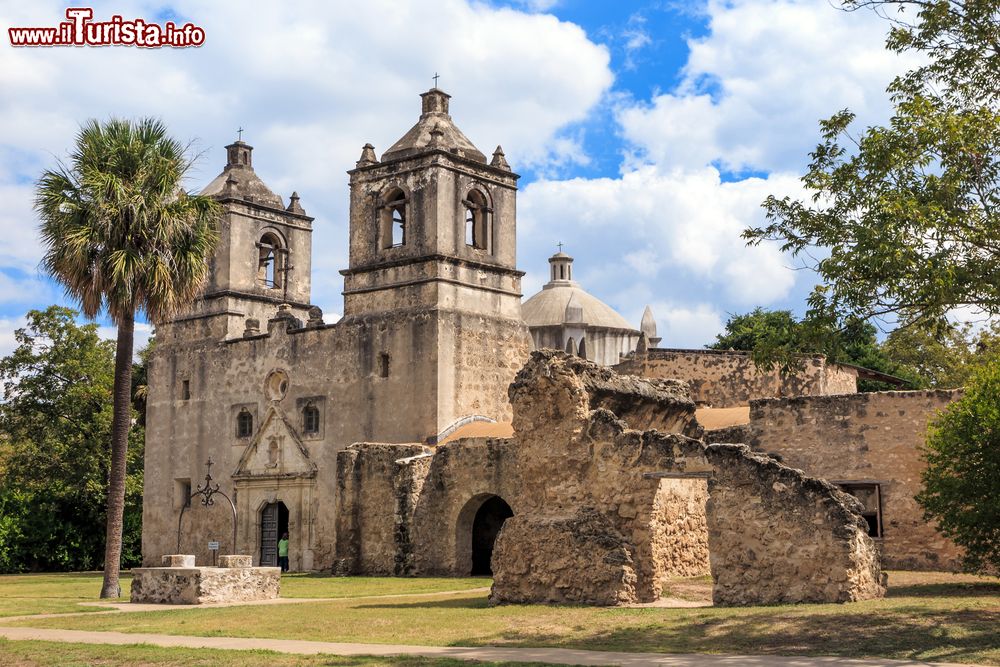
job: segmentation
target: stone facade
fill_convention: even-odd
[[[803,368],[794,374],[782,375],[778,369],[762,370],[753,363],[748,353],[716,350],[654,349],[639,349],[614,367],[618,372],[646,377],[684,380],[690,385],[692,398],[700,406],[722,408],[746,405],[752,400],[761,398],[843,394],[857,392],[857,373],[854,369],[827,362],[823,356],[803,358]]]
[[[151,564],[176,549],[177,513],[210,458],[228,473],[215,478],[236,501],[239,513],[237,545],[231,545],[231,518],[217,508],[192,507],[185,515],[182,548],[205,560],[208,540],[220,541],[222,553],[238,551],[272,559],[276,532],[289,531],[291,569],[330,569],[335,558],[337,493],[335,484],[338,453],[356,441],[433,443],[455,423],[473,417],[509,423],[511,410],[504,392],[530,351],[530,335],[520,316],[520,272],[516,268],[516,180],[499,149],[489,164],[451,122],[446,94],[436,89],[424,94],[419,123],[378,160],[368,145],[351,174],[350,263],[345,272],[345,315],[338,323],[324,323],[322,312],[310,305],[311,221],[294,194],[288,206],[253,173],[251,147],[239,141],[229,147],[226,169],[204,191],[222,202],[226,215],[207,291],[176,319],[158,324],[150,369],[147,415],[143,532],[144,563]],[[475,244],[465,243],[469,220],[476,225]]]
[[[784,463],[851,488],[870,489],[877,484],[877,495],[870,493],[870,507],[884,560],[888,567],[903,569],[957,569],[961,551],[956,545],[936,531],[933,523],[926,520],[914,497],[921,489],[921,473],[924,468],[921,449],[929,420],[959,396],[960,391],[932,391],[881,392],[849,395],[758,400],[751,402],[751,421],[745,432],[745,440],[756,449],[781,458]]]

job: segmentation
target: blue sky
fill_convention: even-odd
[[[419,112],[419,98],[438,71],[441,87],[452,95],[452,117],[487,155],[499,143],[522,178],[518,201],[519,253],[526,297],[545,282],[546,260],[560,241],[575,258],[578,281],[638,325],[644,305],[651,304],[668,346],[699,346],[711,341],[729,315],[761,306],[799,310],[815,279],[774,247],[746,248],[738,233],[761,220],[760,202],[769,194],[800,196],[798,178],[817,139],[817,121],[846,106],[857,112],[862,124],[883,122],[889,112],[884,86],[909,63],[883,50],[885,23],[867,12],[841,13],[827,0],[733,0],[606,3],[580,0],[529,0],[483,3],[466,0],[337,2],[302,0],[256,6],[234,0],[94,3],[95,17],[190,20],[206,30],[206,44],[198,49],[75,48],[13,49],[5,39],[9,26],[56,25],[67,5],[43,0],[30,3],[0,0],[0,91],[0,224],[6,241],[0,248],[0,354],[7,351],[26,310],[67,301],[37,267],[41,254],[31,202],[32,184],[40,172],[66,154],[80,122],[90,117],[157,115],[201,155],[188,187],[198,190],[220,171],[237,126],[255,147],[255,170],[280,195],[298,191],[306,211],[315,217],[312,299],[328,313],[340,313],[341,269],[347,258],[347,176],[366,141],[382,152],[411,126]]]

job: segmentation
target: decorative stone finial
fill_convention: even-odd
[[[356,163],[356,167],[364,167],[379,163],[378,162],[372,143],[366,143],[363,148],[360,158]]]
[[[300,203],[300,199],[297,191],[293,191],[293,192],[290,198],[289,204],[286,209],[289,212],[302,215],[306,213]]]
[[[650,346],[656,348],[662,339],[657,336],[657,326],[651,309],[648,304],[645,308],[640,325],[640,329],[647,338]]]
[[[306,324],[306,328],[314,328],[324,326],[323,313],[322,309],[317,306],[311,306],[308,311],[308,320]]]
[[[493,156],[490,165],[496,168],[503,169],[508,171],[512,170],[509,164],[505,159],[505,155],[500,145],[499,144],[493,154]]]
[[[259,335],[260,331],[260,323],[258,319],[254,318],[247,318],[245,321],[245,329],[242,336],[245,338]]]

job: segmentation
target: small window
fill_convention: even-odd
[[[465,235],[466,245],[480,250],[490,250],[489,208],[484,194],[477,190],[471,190],[462,202],[465,208]]]
[[[390,373],[390,355],[386,353],[382,353],[379,357],[379,373],[380,377],[384,378],[388,378]]]
[[[883,534],[883,525],[881,507],[881,493],[880,484],[872,482],[842,482],[838,485],[846,492],[858,499],[864,507],[862,515],[868,524],[868,535],[874,538],[881,538]]]
[[[303,410],[303,431],[307,434],[316,434],[319,432],[320,422],[320,412],[318,408],[315,404],[309,402]]]
[[[403,246],[406,242],[406,212],[407,202],[406,197],[402,190],[396,188],[386,196],[381,214],[381,247],[385,249]]]
[[[185,507],[191,508],[191,499],[192,489],[190,479],[175,479],[175,490],[174,507],[178,510]]]
[[[253,430],[253,415],[247,410],[242,408],[237,417],[237,438],[248,438],[252,436]]]
[[[190,400],[190,381],[186,379],[182,381],[181,396],[182,400]]]

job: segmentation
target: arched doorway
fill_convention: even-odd
[[[505,520],[514,515],[510,507],[500,496],[490,496],[482,504],[477,511],[473,520],[471,537],[472,545],[472,575],[492,575],[491,561],[494,545],[498,534]]]
[[[282,501],[266,504],[261,510],[260,517],[260,566],[278,566],[277,546],[278,541],[283,534],[288,531],[289,517],[288,509]]]

